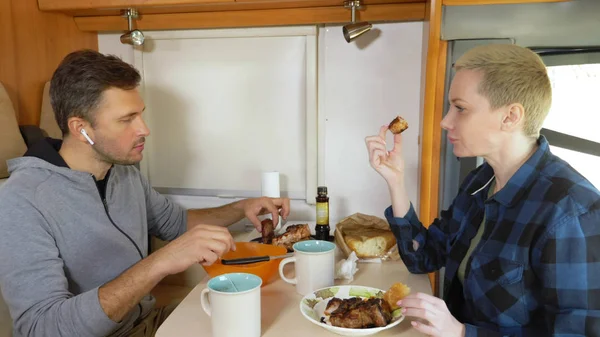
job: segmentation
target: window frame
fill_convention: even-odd
[[[541,57],[547,67],[566,65],[579,65],[600,63],[600,46],[589,46],[585,47],[528,47]],[[592,141],[575,136],[544,128],[543,127],[540,133],[545,136],[549,143],[553,146],[577,152],[600,157],[600,143]]]

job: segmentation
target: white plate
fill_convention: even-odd
[[[347,336],[369,336],[396,326],[404,319],[403,315],[397,318],[385,327],[369,328],[361,329],[343,328],[334,326],[321,322],[321,317],[325,317],[324,312],[329,301],[333,296],[341,299],[345,299],[358,296],[354,294],[362,294],[359,297],[366,298],[374,296],[385,291],[379,289],[370,287],[351,285],[341,285],[320,289],[303,297],[300,303],[300,310],[306,319],[315,324],[337,334]]]

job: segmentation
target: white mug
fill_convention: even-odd
[[[212,333],[212,337],[237,337],[241,336],[254,337],[259,337],[261,334],[261,291],[262,279],[256,275],[244,273],[230,273],[214,277],[208,282],[207,287],[201,292],[201,304],[204,311],[211,317]]]
[[[296,291],[304,296],[313,291],[319,289],[332,286],[334,285],[335,253],[335,244],[331,242],[318,240],[307,240],[298,242],[293,245],[294,255],[293,257],[283,259],[279,265],[279,274],[284,281],[296,285]],[[283,268],[288,263],[295,263],[295,277],[292,279],[286,277],[283,272]]]

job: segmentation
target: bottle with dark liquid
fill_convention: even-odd
[[[330,239],[329,232],[330,234],[329,217],[329,198],[327,195],[327,187],[323,186],[319,186],[317,190],[318,194],[316,198],[316,212],[317,217],[315,230],[316,232],[316,239],[319,240],[329,241]]]

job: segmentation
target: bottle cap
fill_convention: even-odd
[[[319,186],[317,189],[318,194],[327,194],[327,187],[323,186]]]

